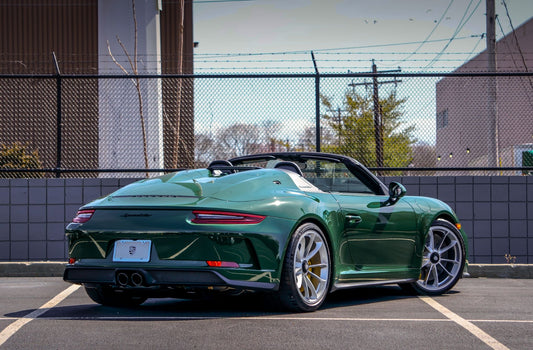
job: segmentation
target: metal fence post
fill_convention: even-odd
[[[321,136],[320,113],[320,75],[317,66],[313,51],[311,53],[312,59],[315,71],[315,108],[316,130],[316,152],[321,152]]]
[[[55,174],[58,179],[61,175],[61,161],[62,139],[62,108],[61,104],[62,90],[62,80],[58,62],[54,51],[52,54],[56,71],[56,168]]]

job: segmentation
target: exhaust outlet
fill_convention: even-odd
[[[127,274],[123,272],[119,272],[116,277],[116,282],[117,280],[118,285],[123,286],[121,287],[127,286],[128,282],[129,282],[129,278]]]
[[[142,285],[143,283],[143,276],[139,273],[135,272],[131,274],[131,283],[132,285],[137,287]]]

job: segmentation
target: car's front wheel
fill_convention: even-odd
[[[319,308],[324,301],[329,290],[331,267],[329,247],[325,236],[321,229],[316,225],[312,223],[305,223],[297,228],[291,239],[285,256],[280,287],[279,295],[281,303],[284,307],[290,310],[304,312],[313,311]]]
[[[106,286],[85,286],[85,290],[88,296],[95,302],[99,304],[107,306],[124,307],[130,307],[137,306],[141,304],[147,299],[146,297],[136,296],[121,290],[116,290]]]
[[[420,277],[417,281],[410,284],[400,285],[405,289],[423,294],[432,295],[440,295],[452,289],[461,277],[466,262],[464,243],[461,234],[457,228],[449,222],[444,220],[437,220],[431,225],[425,241]]]

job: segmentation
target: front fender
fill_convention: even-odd
[[[426,197],[404,197],[410,203],[418,217],[418,221],[417,225],[421,233],[424,240],[433,222],[438,219],[443,219],[448,221],[459,229],[463,240],[466,256],[468,256],[468,241],[467,236],[463,229],[461,228],[459,219],[451,207],[447,204],[437,199]]]

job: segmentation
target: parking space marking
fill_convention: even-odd
[[[53,298],[47,302],[37,309],[18,319],[6,327],[5,329],[0,332],[0,347],[12,336],[25,325],[46,312],[57,305],[78,289],[80,288],[80,285],[72,285],[61,292]]]
[[[471,322],[488,323],[533,323],[533,320],[493,320],[481,319],[479,320],[470,320]]]
[[[496,350],[509,350],[509,348],[504,345],[491,336],[469,321],[461,317],[455,313],[443,306],[433,299],[429,297],[425,296],[419,296],[420,299],[448,318],[467,330],[479,339],[492,348]]]
[[[126,321],[171,321],[208,320],[222,320],[229,319],[233,320],[258,321],[326,321],[359,322],[364,321],[373,322],[371,321],[380,322],[453,322],[448,319],[413,319],[391,318],[350,318],[310,317],[286,317],[264,316],[239,317],[225,316],[90,316],[86,317],[82,316],[74,316],[72,317],[66,316],[41,317],[42,320],[79,320]]]
[[[176,321],[199,320],[217,320],[221,319],[242,320],[250,320],[267,321],[271,320],[284,321],[331,321],[354,322],[446,322],[454,322],[454,320],[447,318],[391,318],[375,318],[333,317],[307,317],[297,316],[293,317],[289,316],[266,316],[244,316],[240,317],[226,316],[85,316],[61,316],[41,317],[42,320],[77,320],[128,321]],[[480,319],[478,320],[466,320],[467,322],[486,323],[533,323],[533,320],[500,320]],[[18,320],[18,318],[12,317],[0,317],[0,320]]]

